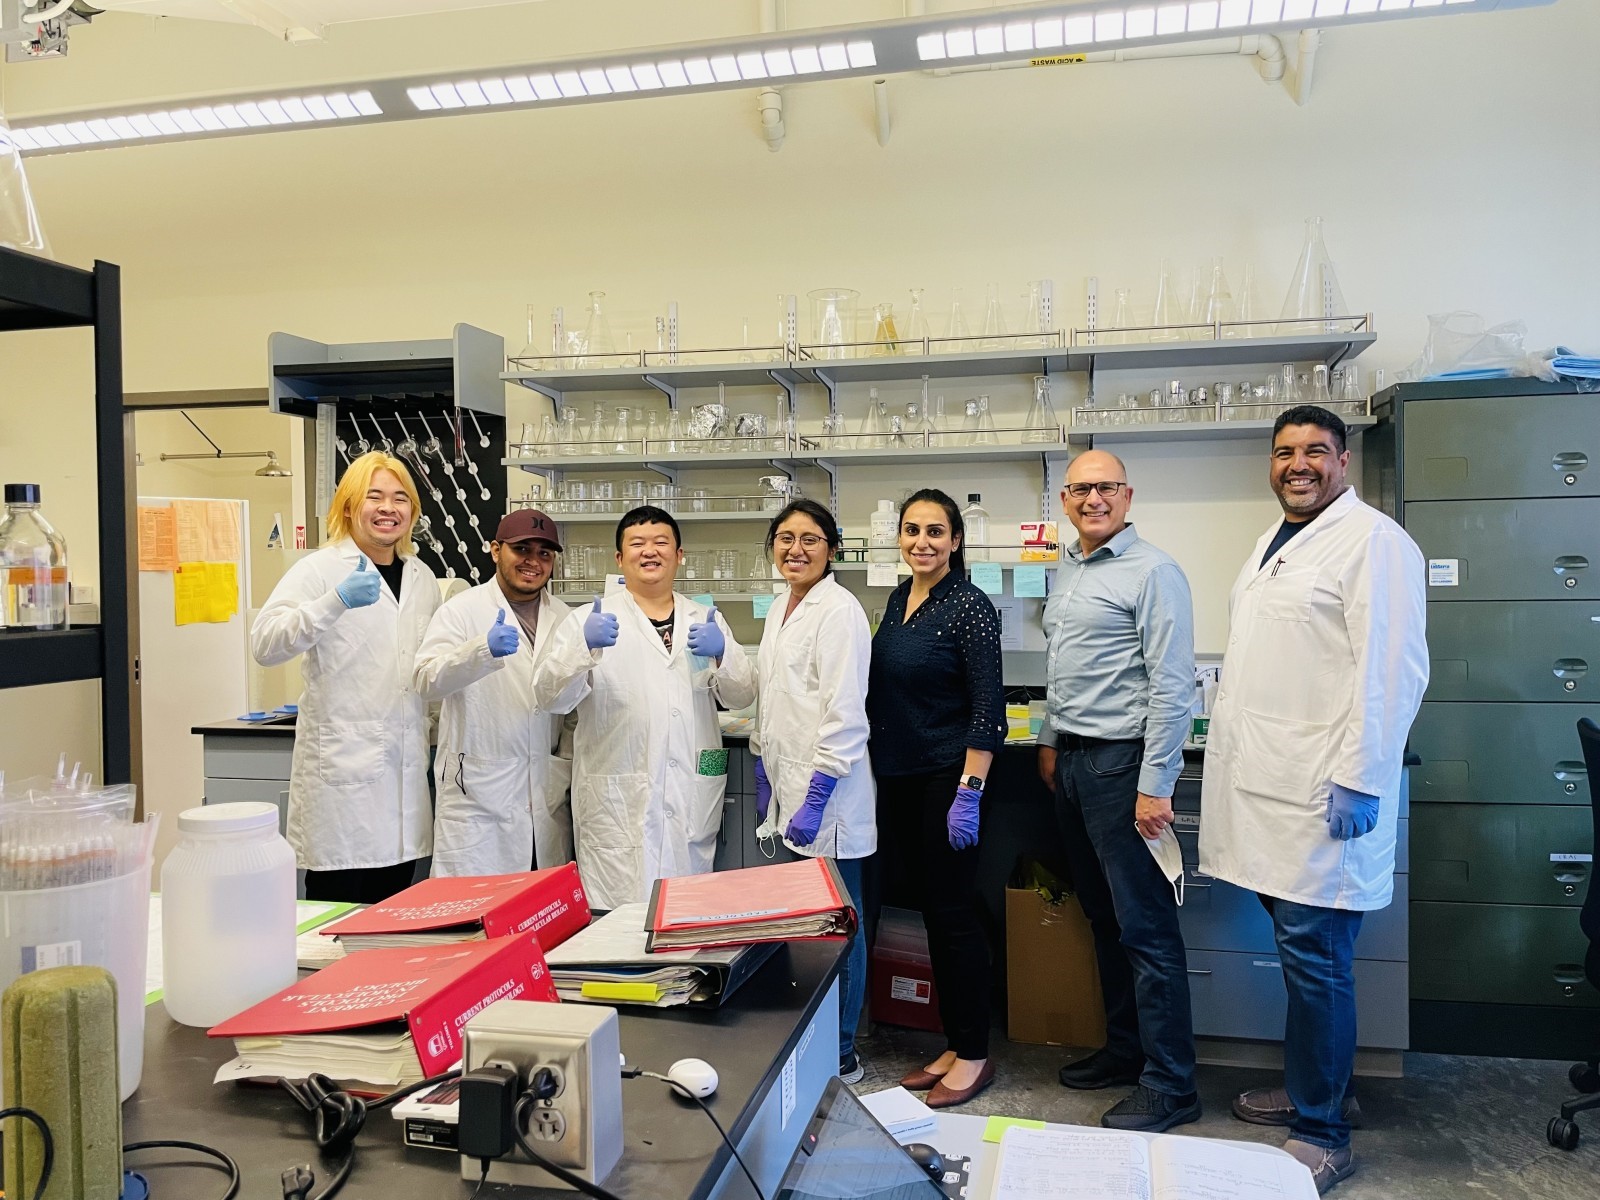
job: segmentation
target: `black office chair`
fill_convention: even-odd
[[[1579,1142],[1580,1130],[1574,1119],[1578,1112],[1600,1108],[1600,1051],[1583,1063],[1574,1064],[1569,1071],[1570,1082],[1582,1095],[1562,1104],[1559,1116],[1552,1118],[1547,1128],[1547,1137],[1551,1145],[1569,1151],[1575,1149]],[[1587,717],[1578,721],[1577,726],[1588,776],[1593,817],[1595,853],[1600,854],[1600,726]],[[1600,885],[1591,873],[1589,889],[1579,916],[1580,926],[1591,943],[1585,961],[1585,974],[1592,985],[1600,989]]]

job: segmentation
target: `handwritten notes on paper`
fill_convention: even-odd
[[[236,564],[229,562],[182,562],[177,567],[174,574],[175,625],[203,623],[226,623],[238,612],[238,578]]]
[[[1006,1130],[993,1194],[996,1200],[1080,1200],[1152,1200],[1150,1171],[1147,1150],[1137,1138],[1109,1138],[1097,1132],[1014,1128]]]
[[[179,562],[176,538],[176,516],[173,509],[167,506],[141,506],[137,510],[138,555],[140,571],[171,572],[176,570]]]

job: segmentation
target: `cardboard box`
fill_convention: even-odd
[[[920,913],[885,906],[881,912],[876,939],[869,955],[868,1002],[873,1022],[935,1032],[942,1029],[924,925]]]
[[[1098,1048],[1105,1044],[1105,1015],[1091,928],[1076,898],[1068,895],[1060,904],[1051,904],[1036,890],[1006,889],[1006,916],[1008,995],[1008,1038],[1018,1042]]]

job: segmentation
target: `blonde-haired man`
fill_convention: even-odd
[[[287,836],[306,875],[307,898],[374,904],[411,884],[417,861],[430,854],[432,822],[428,789],[427,703],[412,684],[416,651],[440,597],[433,572],[416,557],[410,534],[420,505],[416,486],[402,461],[375,450],[352,461],[338,485],[327,513],[328,544],[293,565],[273,591],[251,631],[251,654],[264,666],[278,665],[300,654],[306,655],[290,785]]]

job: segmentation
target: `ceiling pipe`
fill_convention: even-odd
[[[1296,103],[1303,106],[1309,102],[1312,87],[1315,59],[1320,43],[1321,32],[1317,29],[1304,29],[1299,32],[1297,44],[1297,59],[1293,82],[1292,94]]]
[[[779,88],[766,86],[757,92],[757,110],[761,126],[761,131],[770,152],[776,153],[782,148],[786,135],[783,107],[783,97]],[[759,0],[761,32],[766,35],[780,31],[778,0]]]
[[[891,132],[891,120],[888,87],[886,79],[878,79],[873,82],[873,95],[877,141],[880,146],[887,146]]]

